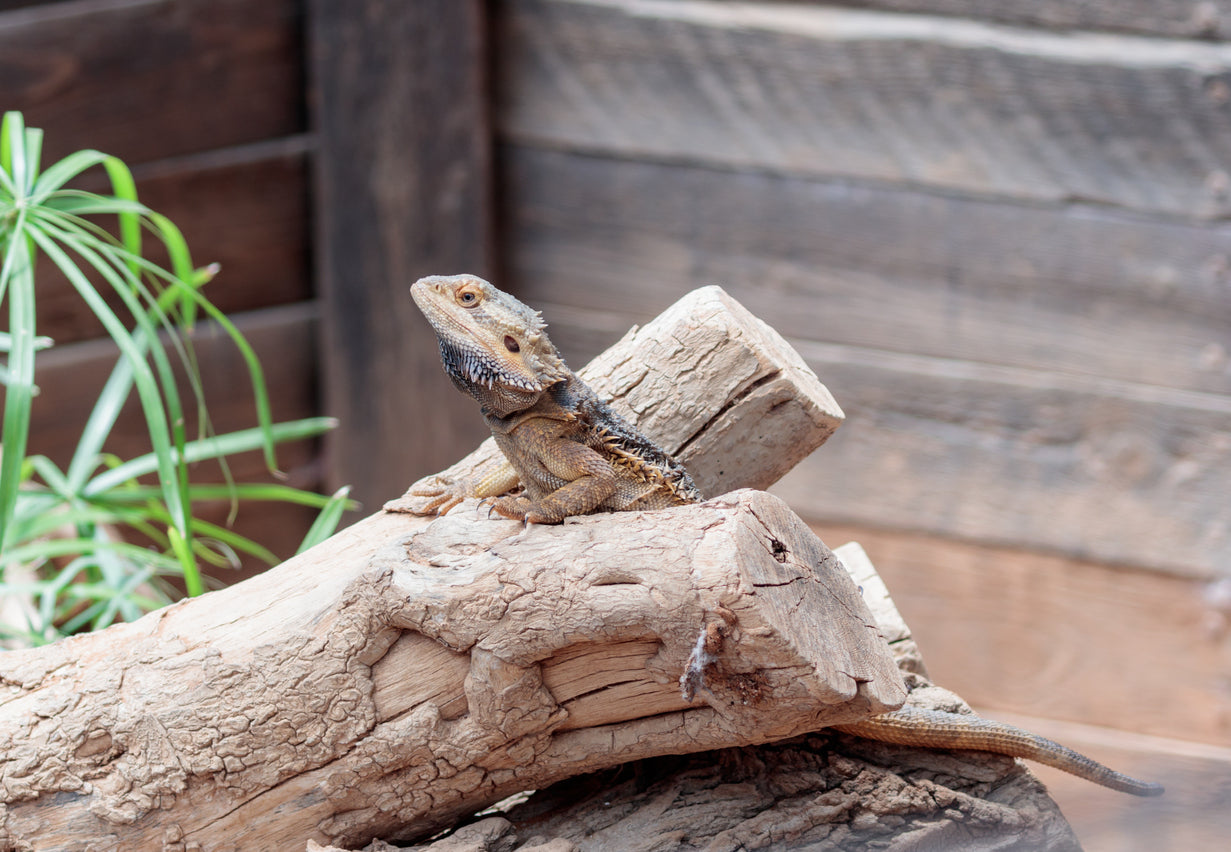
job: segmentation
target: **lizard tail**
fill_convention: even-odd
[[[1034,760],[1115,790],[1139,796],[1157,796],[1164,792],[1162,785],[1138,780],[1113,770],[1061,744],[1008,724],[966,715],[914,708],[904,708],[851,724],[834,726],[838,730],[868,739],[908,746],[985,751]]]

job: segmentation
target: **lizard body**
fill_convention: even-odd
[[[492,508],[500,515],[533,523],[560,523],[565,517],[601,510],[657,509],[701,500],[700,493],[682,466],[618,415],[566,366],[546,335],[540,314],[480,278],[463,275],[426,277],[412,285],[411,295],[437,334],[444,368],[456,387],[475,398],[496,442],[512,468],[493,471],[477,483],[433,482],[411,492],[433,498],[427,509],[445,511],[465,497],[496,498]],[[520,481],[523,494],[503,496]]]
[[[497,443],[510,464],[470,483],[431,479],[414,487],[410,493],[431,498],[421,512],[447,511],[466,497],[495,498],[492,509],[503,516],[532,523],[558,523],[568,516],[603,510],[655,509],[701,501],[701,495],[682,466],[612,410],[566,366],[547,336],[539,313],[474,275],[424,277],[411,287],[412,296],[437,333],[444,368],[456,387],[476,399]],[[836,728],[872,740],[923,747],[987,751],[1040,762],[1113,789],[1145,797],[1163,793],[1163,787],[1118,773],[1062,745],[1019,728],[980,717],[909,707]],[[520,483],[524,490],[519,496],[507,494]]]

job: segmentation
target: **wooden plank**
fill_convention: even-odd
[[[58,464],[66,465],[98,395],[116,360],[116,348],[107,339],[54,348],[39,354],[36,380],[41,390],[34,403],[29,453],[47,455]],[[257,353],[264,369],[275,420],[289,420],[316,415],[316,306],[310,302],[233,317],[234,321]],[[236,347],[211,324],[202,323],[196,332],[195,343],[213,430],[218,434],[257,425],[246,367]],[[107,449],[127,459],[150,450],[143,417],[134,399],[120,415]],[[264,469],[255,455],[237,462],[233,470],[242,477]],[[189,396],[187,414],[196,415]]]
[[[915,356],[791,339],[845,411],[848,421],[825,446],[784,478],[774,490],[808,519],[928,532],[983,543],[997,543],[1203,578],[1223,576],[1231,559],[1231,531],[1226,522],[1226,495],[1231,492],[1231,400],[1220,396]],[[558,309],[540,301],[552,338],[567,359],[583,361],[610,340],[610,328],[644,319],[640,314]],[[574,286],[587,286],[579,274]]]
[[[1028,3],[1007,3],[1002,0],[825,0],[829,5],[974,18],[1011,24],[1064,29],[1110,30],[1162,36],[1226,39],[1231,33],[1231,3],[1226,0],[1046,0],[1034,0]]]
[[[24,110],[27,125],[45,129],[44,162],[49,163],[79,148],[97,148],[134,163],[295,133],[305,129],[300,0],[275,0],[254,4],[244,0],[100,0],[87,3],[56,3],[0,14],[0,91],[5,92],[5,108]]]
[[[138,193],[144,203],[173,220],[185,236],[197,265],[218,262],[223,270],[206,288],[206,293],[223,312],[234,314],[312,298],[309,267],[307,141],[301,137],[210,156],[164,162],[136,171]],[[39,266],[39,332],[63,344],[103,335],[103,329],[69,283],[44,257]],[[145,245],[151,259],[166,263],[156,238],[148,237]],[[122,310],[119,297],[108,298],[111,307]]]
[[[519,0],[499,7],[499,128],[513,140],[628,157],[711,164],[719,167],[897,182],[939,189],[1050,202],[1078,199],[1188,217],[1220,217],[1231,213],[1231,93],[1225,78],[1231,71],[1231,45],[1100,34],[1057,34],[939,18],[807,6],[711,2],[631,4],[617,0]]]
[[[1213,628],[1221,616],[1204,593],[1204,581],[1084,561],[1056,555],[860,525],[823,522],[812,526],[828,545],[858,540],[874,561],[912,633],[933,680],[997,717],[1003,711],[1231,747],[1231,699],[1223,684],[1230,653]],[[818,455],[833,454],[832,440]]]
[[[338,3],[315,0],[309,4],[320,155],[317,159],[318,263],[324,325],[326,410],[340,417],[342,426],[329,441],[330,482],[352,482],[357,497],[372,506],[399,494],[419,476],[447,465],[470,449],[486,431],[471,402],[451,387],[440,366],[434,334],[410,301],[407,287],[422,275],[468,272],[489,276],[492,263],[489,138],[484,69],[485,9],[479,0],[406,3],[390,0]]]
[[[885,354],[874,350],[792,341],[839,401],[850,420],[825,452],[813,455],[779,483],[778,490],[805,516],[914,530],[1064,553],[1074,557],[1169,571],[1202,578],[1224,576],[1231,561],[1231,526],[1227,524],[1226,495],[1231,493],[1231,398],[1185,393],[1143,385],[1086,380],[1061,374]],[[818,488],[817,483],[842,483],[842,488]]]
[[[508,283],[526,300],[647,317],[698,284],[717,283],[787,336],[911,353],[1062,372],[1221,394],[1231,394],[1231,291],[1228,284],[1231,226],[1151,221],[1097,208],[1017,205],[883,188],[584,156],[517,146],[501,147],[501,218],[508,229]]]

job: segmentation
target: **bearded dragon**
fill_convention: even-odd
[[[493,510],[504,517],[540,524],[560,523],[565,517],[605,510],[655,509],[701,501],[702,496],[683,466],[618,415],[566,366],[547,336],[540,314],[482,279],[469,275],[423,277],[412,286],[411,295],[437,334],[443,365],[454,385],[477,401],[507,464],[476,482],[457,482],[431,478],[415,486],[410,493],[431,499],[416,511],[426,514],[447,511],[467,497],[494,498]],[[1116,790],[1142,796],[1160,795],[1163,787],[1118,773],[1060,744],[1011,725],[973,716],[909,706],[856,723],[836,726],[841,731],[873,740],[920,747],[986,751],[1035,760]],[[507,494],[521,483],[522,494]]]

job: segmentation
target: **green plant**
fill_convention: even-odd
[[[240,552],[274,562],[273,554],[255,542],[192,516],[192,504],[222,499],[236,500],[286,500],[322,508],[303,548],[330,535],[347,503],[345,491],[326,497],[271,483],[191,483],[190,464],[217,459],[225,472],[228,455],[262,448],[268,469],[276,471],[275,444],[319,434],[334,424],[324,417],[274,425],[259,360],[238,330],[200,291],[217,269],[195,268],[180,232],[169,220],[139,203],[130,171],[119,159],[91,150],[79,151],[40,171],[41,130],[26,128],[21,113],[9,112],[0,125],[0,304],[8,302],[8,332],[0,335],[0,350],[8,355],[0,374],[5,390],[0,452],[0,605],[0,637],[9,644],[42,643],[71,633],[135,618],[178,597],[172,578],[179,578],[190,596],[205,590],[202,566],[232,565]],[[52,347],[52,341],[37,334],[35,259],[40,252],[58,268],[117,345],[121,354],[84,427],[66,470],[44,456],[27,456],[37,352]],[[211,435],[189,334],[199,313],[221,327],[243,354],[253,387],[258,427],[224,435]],[[102,451],[124,403],[134,391],[139,399],[152,450],[126,462]],[[202,429],[193,439],[186,434],[184,407],[173,372],[174,360],[184,365]],[[96,166],[110,179],[110,196],[69,188],[66,184]],[[166,248],[169,269],[150,261],[141,250],[144,235],[151,234]],[[127,320],[110,307],[102,293],[116,294]],[[98,224],[115,216],[118,238]]]

